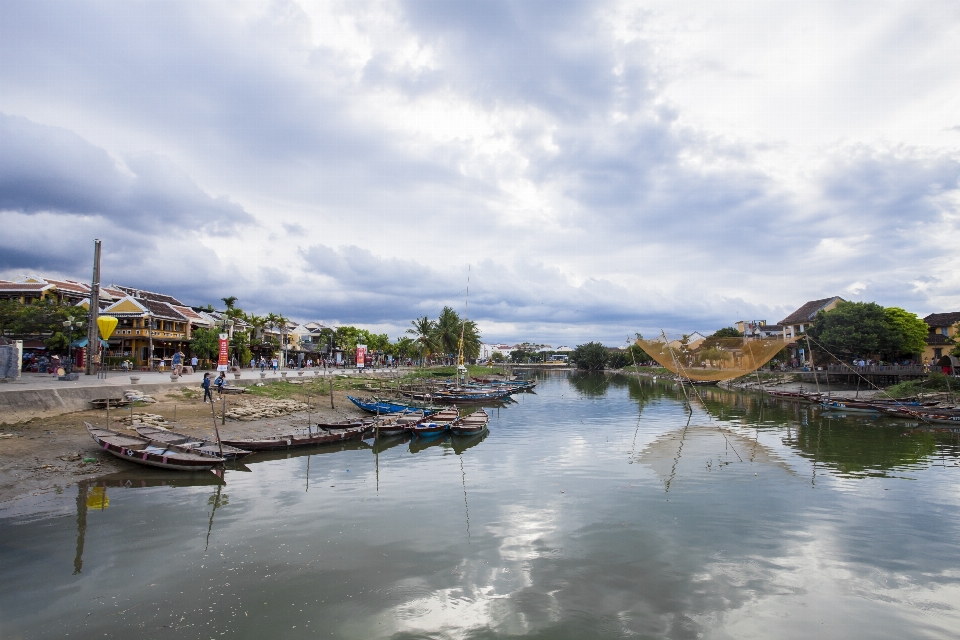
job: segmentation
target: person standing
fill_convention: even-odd
[[[172,372],[177,375],[182,375],[183,362],[184,354],[179,350],[173,355],[172,360]]]
[[[194,355],[191,359],[191,365],[195,373],[197,371],[198,365],[198,358]]]
[[[211,382],[209,373],[205,373],[201,385],[204,391],[203,402],[206,403],[209,397],[210,402],[213,403],[210,387]]]
[[[259,364],[261,373],[265,372],[265,367],[266,369],[267,363],[265,357],[261,356]]]

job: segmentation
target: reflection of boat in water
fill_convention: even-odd
[[[397,446],[406,443],[409,439],[409,435],[405,433],[390,435],[382,435],[375,440],[372,446],[374,453],[378,454]]]
[[[481,443],[489,434],[489,430],[485,429],[481,433],[466,436],[452,436],[451,441],[452,447],[455,453],[459,455],[468,449]]]
[[[87,486],[138,488],[157,487],[161,486],[176,487],[214,486],[227,484],[224,479],[218,472],[205,471],[193,473],[189,472],[172,475],[161,470],[144,469],[140,470],[131,469],[102,476],[86,482]]]
[[[423,438],[413,438],[410,442],[409,449],[412,454],[416,454],[425,450],[428,448],[447,443],[450,437],[448,432],[444,432],[443,434],[437,437]]]

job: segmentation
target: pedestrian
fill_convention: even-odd
[[[197,371],[198,365],[198,359],[195,355],[191,359],[191,366],[194,371]]]
[[[265,372],[265,369],[267,364],[265,358],[261,356],[259,364],[261,373]]]
[[[218,392],[218,396],[222,396],[223,390],[226,383],[225,372],[221,371],[218,376],[214,381],[214,384],[217,388]]]
[[[184,355],[179,349],[173,356],[172,361],[172,370],[177,376],[182,375],[182,366]]]
[[[276,373],[278,369],[279,365],[279,361],[275,356],[272,360],[272,364],[273,372]]]
[[[209,373],[205,373],[201,385],[204,391],[203,402],[206,404],[208,397],[211,403],[213,402],[210,387],[211,382]]]
[[[250,368],[253,369],[256,367],[256,360],[253,356],[250,361]]]

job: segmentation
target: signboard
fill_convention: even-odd
[[[358,344],[357,346],[356,365],[358,369],[364,368],[365,359],[366,357],[367,347],[366,345]]]
[[[219,354],[217,371],[227,371],[229,362],[229,337],[227,333],[219,333]]]

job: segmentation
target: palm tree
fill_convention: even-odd
[[[417,344],[421,355],[421,364],[423,364],[423,359],[431,353],[436,346],[435,334],[436,324],[426,316],[423,316],[411,321],[412,328],[408,329],[407,333],[415,336],[414,340]]]
[[[228,297],[221,298],[228,310],[233,309],[235,304],[238,299],[236,296],[230,296]]]
[[[458,349],[462,326],[461,320],[458,314],[450,307],[446,305],[441,312],[435,326],[436,341],[446,354],[456,353]]]

